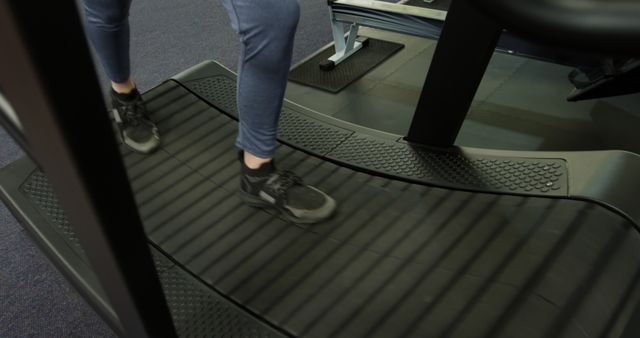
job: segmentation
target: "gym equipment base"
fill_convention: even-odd
[[[371,38],[360,37],[360,40],[364,41],[364,47],[355,54],[333,68],[329,70],[323,70],[319,65],[324,62],[335,53],[335,49],[333,44],[327,46],[316,53],[303,60],[293,67],[289,75],[289,80],[304,85],[312,87],[333,93],[337,93],[368,73],[370,71],[402,49],[405,45]]]

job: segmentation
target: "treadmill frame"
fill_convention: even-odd
[[[36,13],[24,2],[13,0],[0,3],[0,37],[8,48],[5,53],[0,54],[0,84],[9,101],[13,103],[23,126],[23,134],[13,128],[18,140],[46,172],[53,184],[79,235],[81,243],[119,321],[115,328],[119,333],[134,337],[157,336],[169,337],[177,335],[157,276],[124,168],[107,118],[102,113],[104,105],[79,19],[73,0],[40,4],[40,10]],[[85,95],[79,98],[64,90],[77,82],[91,84],[83,88]],[[60,48],[59,36],[66,36],[65,48]],[[627,332],[631,337],[633,320],[629,324]],[[640,316],[640,306],[635,312],[635,317]],[[128,219],[124,227],[120,219]],[[69,18],[60,22],[59,17]],[[55,48],[56,53],[47,53]],[[60,65],[73,65],[67,68]]]

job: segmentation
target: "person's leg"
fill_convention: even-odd
[[[241,37],[242,48],[238,70],[238,108],[240,115],[240,123],[237,146],[247,152],[248,161],[257,161],[249,156],[253,155],[266,160],[273,156],[276,144],[277,125],[287,80],[293,46],[293,40],[299,17],[299,6],[296,0],[222,0],[228,11],[234,28]]]
[[[130,74],[130,63],[129,48],[130,34],[128,18],[131,0],[83,0],[86,17],[86,29],[87,35],[98,56],[102,65],[111,81],[111,95],[114,117],[117,121],[123,143],[135,151],[142,153],[149,153],[157,149],[160,144],[159,134],[157,128],[146,116],[146,111],[140,94],[137,90]]]
[[[291,173],[277,172],[272,161],[277,143],[277,127],[291,62],[294,37],[299,18],[299,5],[297,0],[222,0],[234,28],[241,38],[242,48],[238,72],[238,82],[237,95],[240,124],[236,144],[242,151],[241,157],[243,176],[241,183],[241,195],[247,202],[259,206],[274,206],[284,212],[293,221],[303,223],[311,223],[323,220],[331,215],[335,209],[335,202],[328,196],[317,189],[303,184],[301,179]]]
[[[112,83],[112,87],[116,92],[123,93],[130,92],[134,87],[133,82],[130,77],[130,58],[129,54],[130,38],[130,32],[128,16],[131,0],[84,0],[84,8],[86,15],[86,29],[88,37],[97,53],[99,59]]]

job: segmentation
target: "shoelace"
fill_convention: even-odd
[[[277,195],[282,197],[286,196],[286,192],[294,185],[302,185],[303,183],[302,179],[298,176],[292,172],[288,171],[283,171],[277,174],[278,175],[270,185],[270,187]]]
[[[144,116],[141,112],[143,112],[144,108],[143,104],[141,100],[137,100],[131,103],[126,103],[122,102],[124,109],[124,120],[129,124],[133,126],[139,125]]]

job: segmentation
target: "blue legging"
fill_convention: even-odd
[[[242,43],[242,48],[238,70],[238,82],[237,95],[240,124],[236,145],[241,149],[260,157],[268,158],[273,156],[276,145],[277,126],[291,61],[294,35],[299,18],[299,7],[298,0],[221,0],[228,13],[233,28],[238,33]],[[109,78],[115,82],[125,82],[130,76],[129,41],[129,30],[128,17],[131,0],[84,0],[87,24],[87,34]]]

